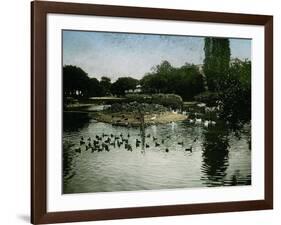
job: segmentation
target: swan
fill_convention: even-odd
[[[210,121],[206,120],[205,122],[204,120],[204,126],[207,127],[209,126]]]
[[[155,120],[156,118],[155,114],[152,118],[151,116],[151,120]]]
[[[212,125],[216,125],[216,122],[215,121],[211,121],[211,123]]]

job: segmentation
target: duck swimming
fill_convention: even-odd
[[[79,147],[80,148],[76,148],[75,151],[77,153],[81,153],[81,148]]]
[[[192,151],[192,146],[190,147],[185,149],[185,151],[193,152]]]

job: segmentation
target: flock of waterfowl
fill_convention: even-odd
[[[212,126],[216,125],[216,122],[211,120],[204,120],[201,118],[193,118],[195,119],[191,119],[187,120],[190,122],[188,123],[203,124],[204,126],[205,127],[209,127],[211,124]]]
[[[133,150],[133,146],[134,144],[137,149],[141,146],[142,141],[140,139],[131,137],[130,133],[125,134],[121,133],[117,135],[115,134],[108,134],[102,133],[101,135],[97,135],[93,137],[84,138],[82,135],[80,139],[79,147],[75,148],[75,152],[77,153],[81,153],[83,148],[86,151],[90,150],[92,153],[95,152],[100,152],[105,151],[109,152],[112,148],[120,148],[123,146],[128,151],[132,152]],[[146,134],[145,138],[150,139],[150,142],[145,144],[144,146],[146,149],[154,147],[159,147],[164,146],[165,142],[169,142],[168,141],[171,137],[171,135],[169,135],[164,139],[159,140],[158,138],[150,134]],[[184,141],[180,141],[176,144],[182,146],[183,150],[188,152],[192,152],[192,148],[193,144],[197,141],[197,136],[193,141],[193,143],[187,147],[185,147]],[[165,147],[165,152],[169,152],[170,151],[168,147]]]

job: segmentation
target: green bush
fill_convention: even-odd
[[[153,94],[149,95],[145,94],[128,94],[127,96],[126,94],[126,99],[130,102],[135,101],[139,103],[157,104],[162,105],[167,107],[176,108],[181,108],[183,104],[183,100],[182,99],[179,95],[171,94]]]
[[[216,106],[217,104],[217,102],[219,98],[219,94],[217,92],[213,92],[208,91],[204,92],[194,97],[194,98],[196,101],[205,103],[209,106]]]

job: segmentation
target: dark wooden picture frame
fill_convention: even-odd
[[[207,213],[271,209],[273,208],[273,16],[209,12],[179,10],[115,6],[71,3],[65,3],[36,1],[31,3],[31,101],[31,193],[31,223],[36,224],[83,221],[146,217],[181,215]],[[264,163],[265,167],[264,200],[194,204],[144,207],[122,208],[58,212],[47,212],[47,162],[46,164],[47,144],[46,138],[47,132],[47,98],[46,94],[47,64],[46,48],[47,30],[46,18],[48,13],[106,16],[154,19],[166,20],[191,21],[236,24],[241,24],[260,25],[265,27],[265,59],[264,63],[265,67],[265,81],[264,85],[265,89],[265,157]]]

